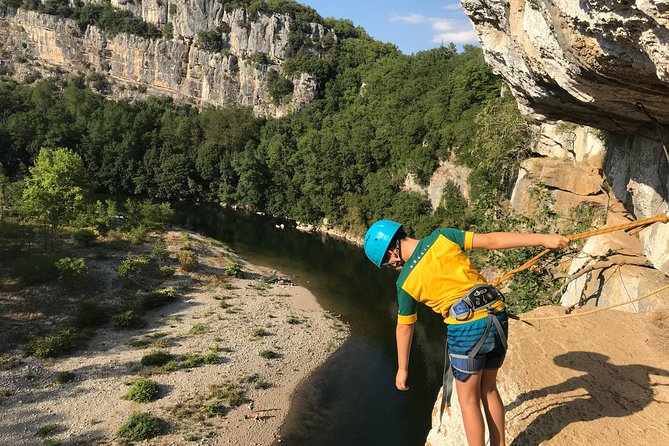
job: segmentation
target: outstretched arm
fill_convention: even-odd
[[[492,232],[494,233],[474,234],[472,242],[473,248],[492,249],[504,249],[525,247],[538,246],[543,246],[549,249],[561,249],[567,247],[570,242],[568,238],[558,234],[519,233],[503,232]]]
[[[396,336],[398,359],[398,371],[396,377],[396,387],[400,390],[405,391],[409,389],[406,383],[408,376],[408,369],[411,345],[414,331],[414,324],[397,324],[396,331]]]

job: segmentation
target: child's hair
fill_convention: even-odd
[[[408,236],[407,235],[403,227],[400,227],[392,238],[389,246],[394,246],[397,240],[401,240]]]

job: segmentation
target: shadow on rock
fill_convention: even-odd
[[[639,364],[615,365],[608,362],[608,357],[599,353],[578,351],[562,354],[554,358],[555,364],[561,367],[584,372],[581,376],[573,377],[562,383],[519,395],[506,409],[510,411],[522,405],[527,407],[518,416],[528,419],[539,413],[530,423],[512,442],[512,446],[538,444],[551,439],[573,422],[586,422],[607,417],[624,417],[637,413],[656,400],[653,391],[654,384],[650,380],[650,375],[669,376],[669,371]],[[542,402],[531,402],[542,397]]]

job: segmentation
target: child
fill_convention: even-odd
[[[505,445],[504,426],[504,407],[496,386],[497,372],[503,361],[506,351],[507,317],[501,293],[487,284],[484,278],[474,269],[464,251],[475,248],[500,249],[534,246],[543,246],[551,249],[564,248],[570,243],[568,238],[555,234],[528,234],[499,232],[484,234],[477,234],[456,229],[441,229],[420,240],[408,237],[399,223],[387,220],[380,220],[373,224],[366,233],[364,241],[365,253],[376,266],[389,268],[400,272],[397,282],[399,308],[396,335],[398,358],[398,369],[396,377],[396,388],[407,391],[409,355],[416,319],[416,302],[424,303],[443,316],[448,328],[447,348],[461,408],[467,441],[470,446],[484,445],[485,431],[480,405],[482,401],[488,426],[491,445]]]

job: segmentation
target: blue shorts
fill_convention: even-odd
[[[474,359],[474,370],[468,370],[462,360],[458,360],[451,357],[451,368],[455,379],[465,382],[471,374],[484,369],[500,369],[505,357],[506,351],[498,335],[496,325],[492,324],[485,342]],[[453,354],[466,356],[471,352],[483,336],[487,322],[487,318],[483,318],[463,324],[449,324],[447,340],[449,356]],[[508,339],[508,320],[506,310],[501,310],[494,315],[500,322],[505,334]]]

